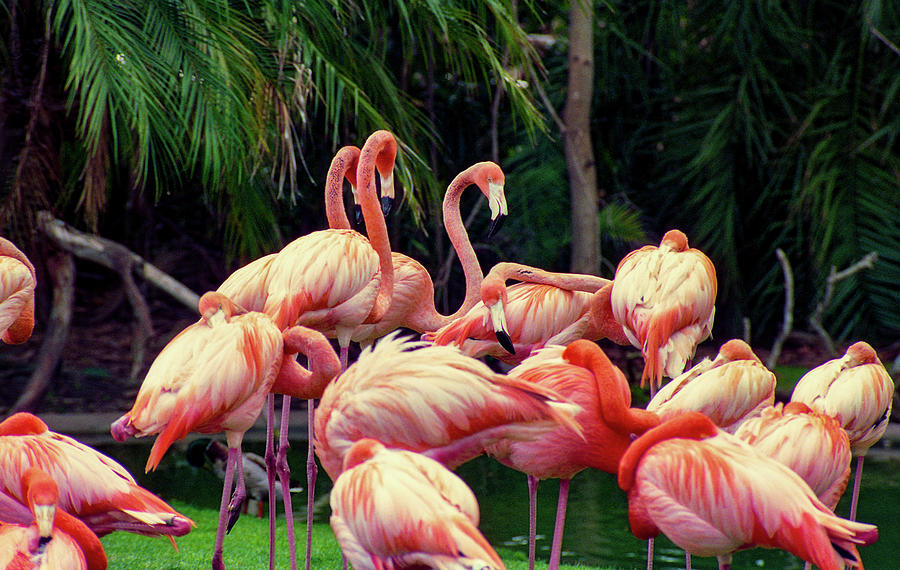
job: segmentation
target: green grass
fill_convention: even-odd
[[[113,533],[101,539],[107,554],[110,569],[149,570],[199,569],[209,567],[213,550],[218,513],[211,509],[198,507],[178,501],[171,501],[174,508],[198,524],[188,535],[176,539],[178,551],[174,550],[167,539],[147,537],[124,532]],[[268,519],[258,519],[251,515],[244,515],[224,541],[224,561],[227,568],[245,569],[268,568]],[[340,551],[329,524],[316,522],[313,526],[313,546],[312,569],[341,569]],[[276,538],[276,568],[289,568],[288,543],[283,517],[279,517]],[[499,548],[498,552],[509,570],[527,569],[527,559],[523,553],[510,549]],[[294,525],[297,539],[298,565],[302,569],[305,553],[305,524],[299,523]],[[561,569],[589,568],[587,566],[562,564]],[[535,568],[547,568],[546,561],[538,561]]]

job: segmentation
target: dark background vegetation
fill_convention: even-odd
[[[440,224],[440,200],[451,177],[476,161],[495,159],[506,172],[510,216],[499,237],[485,241],[486,207],[471,218],[470,231],[484,269],[503,259],[569,271],[573,242],[599,238],[601,256],[596,272],[611,278],[620,257],[676,226],[715,261],[719,283],[714,343],[746,333],[760,351],[771,347],[784,319],[785,280],[775,252],[781,248],[794,271],[794,331],[784,350],[802,348],[810,366],[832,356],[808,321],[825,294],[827,277],[876,251],[876,263],[837,283],[820,322],[838,348],[858,339],[872,343],[888,366],[900,347],[900,163],[896,138],[900,130],[900,6],[890,1],[758,3],[615,1],[591,4],[594,74],[590,129],[597,180],[599,236],[572,235],[569,173],[563,147],[566,125],[558,122],[568,95],[570,4],[551,2],[326,2],[142,2],[3,0],[0,17],[0,234],[20,245],[38,267],[38,331],[25,346],[0,350],[2,408],[12,403],[31,375],[50,314],[56,248],[39,229],[38,211],[46,210],[80,230],[123,244],[199,293],[214,288],[236,267],[326,224],[322,192],[326,168],[339,145],[361,144],[375,128],[389,128],[401,143],[399,169],[404,201],[389,223],[394,249],[420,259],[436,281],[440,309],[453,310],[462,298],[462,278]],[[77,259],[72,326],[50,395],[72,407],[94,392],[92,407],[112,400],[104,381],[123,382],[130,372],[133,315],[115,271]],[[154,320],[145,362],[195,315],[165,294],[138,279]],[[479,203],[467,195],[463,216]],[[69,398],[73,382],[85,388]]]

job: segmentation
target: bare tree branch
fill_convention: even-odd
[[[775,340],[769,357],[767,361],[766,366],[771,370],[776,366],[784,341],[790,333],[793,327],[794,289],[794,281],[791,267],[788,258],[782,249],[778,248],[776,251],[776,255],[783,271],[785,283],[785,297],[782,326]]]
[[[833,298],[835,284],[840,281],[849,277],[865,269],[871,269],[878,257],[878,253],[873,251],[869,253],[857,262],[838,273],[833,265],[826,281],[824,295],[809,318],[809,323],[813,330],[818,334],[825,346],[831,356],[836,356],[836,352],[834,344],[829,334],[825,329],[822,323],[822,318],[827,307]]]

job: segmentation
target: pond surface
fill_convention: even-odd
[[[630,532],[627,521],[627,499],[610,474],[589,470],[578,474],[571,483],[563,548],[563,562],[595,566],[625,568],[646,568],[646,542],[636,539]],[[490,543],[518,549],[527,554],[528,503],[526,476],[485,457],[481,457],[460,467],[457,472],[472,488],[479,500],[482,518],[480,527]],[[865,565],[868,569],[897,568],[895,547],[900,543],[900,518],[896,515],[900,500],[900,460],[869,457],[866,461],[857,520],[878,525],[880,536],[877,544],[859,549]],[[142,484],[166,498],[177,499],[217,510],[221,494],[221,482],[210,473],[189,466],[177,448],[170,449],[158,470],[148,476],[142,472],[149,450],[149,445],[108,446],[101,450],[122,462]],[[538,493],[538,557],[548,559],[556,508],[558,480],[541,481]],[[798,559],[782,551],[756,548],[735,554],[732,566],[735,570],[752,568],[802,569],[804,564]],[[658,569],[684,568],[684,552],[661,535],[656,541],[654,567]],[[316,521],[327,521],[327,494],[331,486],[326,474],[321,470],[316,492],[320,509],[316,513]],[[290,465],[298,478],[305,476],[305,442],[296,442],[290,453]],[[716,559],[693,557],[693,568],[717,568]],[[846,516],[849,511],[849,488],[837,509],[839,515]],[[305,493],[294,499],[295,508],[304,509]],[[249,445],[248,449],[262,454],[261,446]]]

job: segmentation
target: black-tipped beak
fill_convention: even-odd
[[[392,210],[393,206],[394,198],[389,196],[382,196],[380,199],[382,212],[385,218],[389,216]]]
[[[354,223],[358,226],[364,224],[364,219],[362,211],[361,205],[357,204],[354,204],[354,218],[355,222]]]
[[[516,351],[513,343],[507,332],[502,330],[495,332],[498,342],[507,352],[514,355]]]
[[[45,548],[48,543],[52,540],[52,536],[40,536],[38,542],[38,548],[41,549]]]
[[[240,517],[243,505],[243,501],[234,507],[229,514],[226,529],[226,534],[230,534],[233,527],[236,523]]]
[[[492,220],[486,237],[490,238],[498,231],[501,226],[504,219],[505,219],[506,215],[500,213],[496,218]]]

